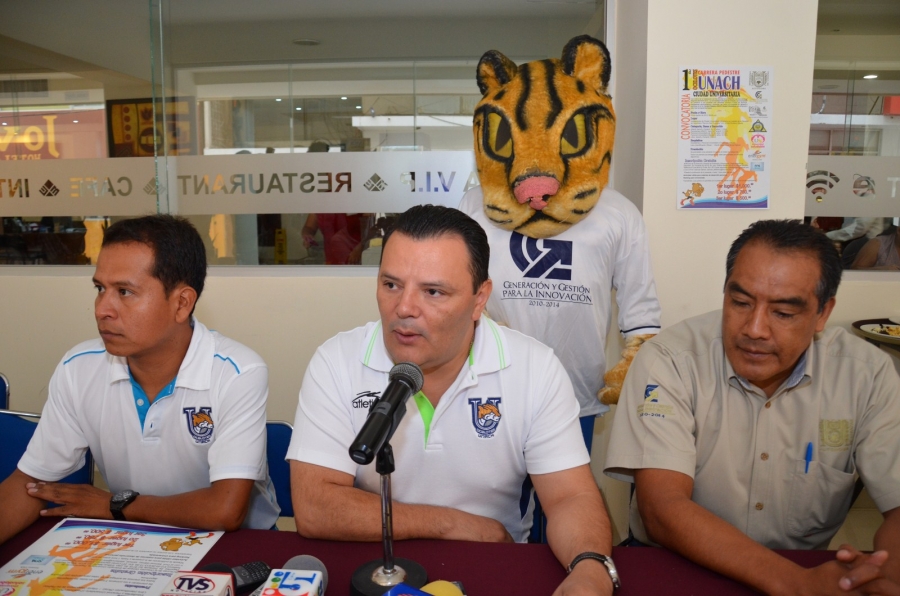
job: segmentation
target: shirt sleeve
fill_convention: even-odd
[[[607,475],[620,480],[632,482],[634,470],[649,468],[672,470],[694,477],[696,464],[695,422],[693,415],[692,396],[686,382],[679,373],[674,358],[656,342],[652,340],[644,344],[636,356],[626,377],[613,422],[604,470]]]
[[[855,462],[860,476],[867,491],[882,513],[900,506],[900,466],[896,464],[897,455],[900,451],[900,391],[900,378],[889,359],[885,357],[873,380],[871,398],[867,401],[865,409],[860,417],[856,434]]]
[[[88,444],[79,422],[73,397],[74,391],[63,360],[58,365],[50,381],[47,401],[44,406],[40,421],[26,450],[17,466],[23,473],[43,481],[54,482],[62,479],[84,466]]]
[[[549,360],[533,357],[528,367],[535,406],[532,412],[531,426],[525,441],[524,452],[527,472],[531,474],[542,474],[565,470],[589,463],[590,459],[581,431],[579,420],[580,407],[574,393],[570,379],[558,359],[551,351]]]
[[[267,480],[266,445],[266,404],[268,392],[268,371],[264,363],[245,369],[224,385],[218,398],[220,412],[215,418],[215,437],[208,454],[210,482],[226,479],[249,479],[260,481]]]
[[[616,299],[618,307],[618,323],[621,333],[626,337],[644,334],[659,333],[661,313],[651,266],[649,245],[645,226],[640,214],[629,201],[626,207],[623,236],[617,247],[613,276],[613,286],[616,290]]]
[[[300,392],[291,441],[286,458],[329,468],[356,476],[357,464],[350,459],[348,450],[356,435],[352,422],[352,414],[347,404],[336,400],[337,396],[348,394],[351,390],[342,379],[349,379],[349,374],[341,371],[326,357],[320,348],[313,357],[306,371]]]

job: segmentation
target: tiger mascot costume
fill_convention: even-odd
[[[490,50],[479,60],[476,80],[483,96],[474,113],[475,158],[481,185],[468,191],[459,206],[485,228],[491,246],[490,275],[495,286],[486,308],[493,318],[552,347],[569,374],[581,406],[582,422],[589,448],[594,416],[608,411],[607,404],[616,403],[625,373],[640,344],[660,330],[660,311],[651,269],[645,228],[638,209],[625,197],[606,187],[613,150],[616,117],[607,89],[611,62],[605,45],[588,36],[579,36],[565,45],[561,60],[546,59],[517,66],[500,52]],[[606,376],[605,346],[610,316],[611,288],[617,289],[618,325],[627,340],[622,360]]]

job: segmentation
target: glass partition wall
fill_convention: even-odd
[[[104,228],[117,219],[152,212],[178,213],[192,220],[206,240],[209,264],[270,265],[378,264],[380,239],[393,214],[421,202],[457,205],[465,190],[478,183],[472,151],[472,114],[479,97],[474,70],[483,52],[497,48],[516,62],[559,56],[567,40],[584,33],[603,38],[603,2],[587,0],[425,3],[408,0],[387,0],[376,5],[348,0],[247,3],[227,0],[111,0],[66,2],[9,0],[0,27],[0,257],[1,265],[88,264],[95,261]]]

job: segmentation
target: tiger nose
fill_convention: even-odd
[[[514,191],[517,201],[521,204],[529,203],[531,207],[537,210],[541,210],[547,206],[546,198],[554,195],[558,192],[560,184],[554,177],[548,176],[531,176],[515,184]]]

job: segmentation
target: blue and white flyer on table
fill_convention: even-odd
[[[676,191],[676,205],[678,209],[765,209],[769,207],[772,135],[773,82],[772,67],[685,67],[680,69],[678,81],[679,98],[678,139],[678,187]]]
[[[148,524],[72,518],[67,517],[0,569],[0,596],[33,596],[63,594],[71,592],[88,595],[98,594],[128,596],[160,594],[176,571],[193,569],[224,532],[203,531]]]

